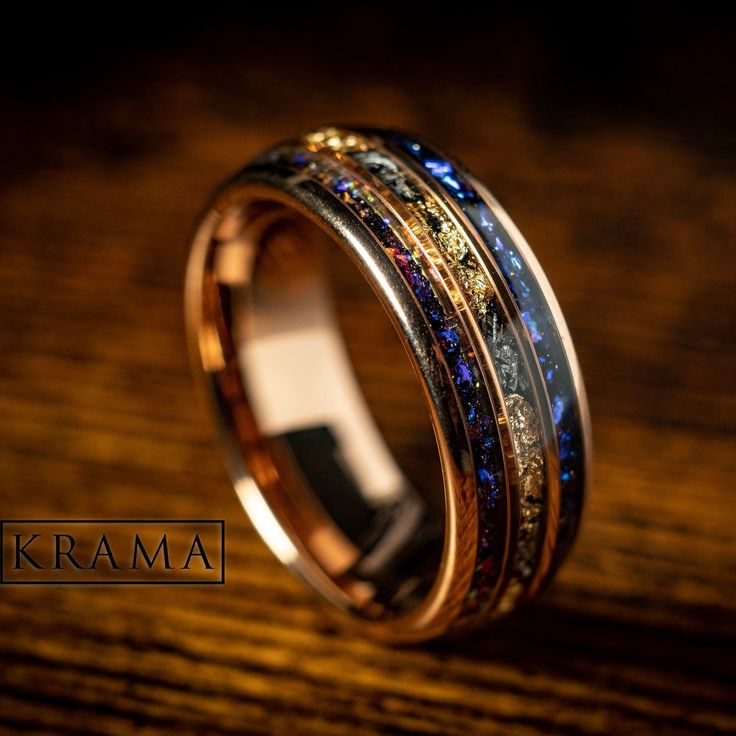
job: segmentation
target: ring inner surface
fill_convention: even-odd
[[[355,608],[371,618],[411,611],[427,594],[437,576],[444,539],[444,505],[442,473],[425,394],[395,328],[369,283],[341,247],[316,225],[282,203],[258,202],[224,215],[219,231],[214,270],[238,361],[244,390],[278,481],[265,495],[278,521],[295,535],[309,556],[350,599]]]

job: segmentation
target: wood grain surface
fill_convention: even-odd
[[[450,66],[426,86],[421,65],[401,71],[359,64],[360,84],[351,83],[355,69],[330,69],[327,56],[303,64],[292,55],[259,57],[260,36],[253,51],[225,51],[219,42],[116,59],[56,94],[4,98],[0,139],[4,158],[0,197],[0,471],[0,518],[224,518],[228,527],[227,583],[211,588],[0,587],[0,729],[57,733],[448,734],[719,734],[736,732],[736,572],[735,525],[736,351],[736,167],[722,130],[696,130],[680,116],[651,115],[638,108],[554,104],[550,89],[460,77]],[[567,315],[587,383],[594,423],[595,475],[578,544],[554,584],[539,601],[489,629],[463,639],[410,648],[386,648],[341,632],[328,623],[312,595],[273,558],[250,526],[228,481],[209,418],[190,380],[183,329],[182,290],[190,230],[214,186],[261,148],[328,120],[403,126],[437,140],[489,184],[533,245]]]

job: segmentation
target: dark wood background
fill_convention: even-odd
[[[42,26],[19,25],[15,43],[3,50],[0,207],[0,518],[225,518],[228,530],[228,579],[223,588],[0,588],[0,723],[3,729],[56,733],[453,734],[718,734],[735,732],[736,452],[736,348],[736,189],[731,40],[719,19],[695,24],[690,17],[614,18],[573,27],[558,17],[474,16],[427,22],[407,11],[398,21],[385,11],[355,10],[337,22],[326,10],[284,22],[277,13],[179,22],[134,15],[108,18],[94,36],[60,13]],[[588,385],[595,433],[595,476],[578,545],[551,589],[536,603],[496,626],[464,639],[412,648],[388,649],[332,629],[309,593],[272,558],[245,518],[227,478],[209,420],[190,380],[182,321],[182,287],[190,228],[215,184],[263,147],[326,121],[354,121],[411,128],[440,142],[488,182],[536,249],[568,318]]]

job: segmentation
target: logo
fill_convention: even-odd
[[[224,520],[7,520],[0,522],[2,534],[0,584],[45,584],[68,585],[91,584],[103,585],[118,584],[223,584],[225,579],[225,539]]]

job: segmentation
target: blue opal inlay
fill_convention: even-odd
[[[437,332],[437,336],[444,350],[449,354],[453,354],[459,348],[460,342],[460,338],[456,330],[452,329],[445,329]]]
[[[564,551],[574,536],[582,503],[584,458],[579,409],[571,373],[562,343],[546,300],[536,279],[501,223],[479,194],[455,165],[425,145],[409,139],[400,134],[389,134],[389,141],[425,169],[459,205],[494,254],[498,265],[517,304],[532,341],[550,397],[561,463],[560,477],[562,489],[561,513],[559,535],[560,546]]]
[[[457,198],[462,199],[472,197],[473,191],[465,186],[461,177],[457,176],[453,167],[450,162],[439,158],[433,158],[425,157],[422,162],[426,169],[432,173],[432,175],[452,190]],[[421,155],[422,151],[421,146],[417,149],[411,149],[413,154]]]

